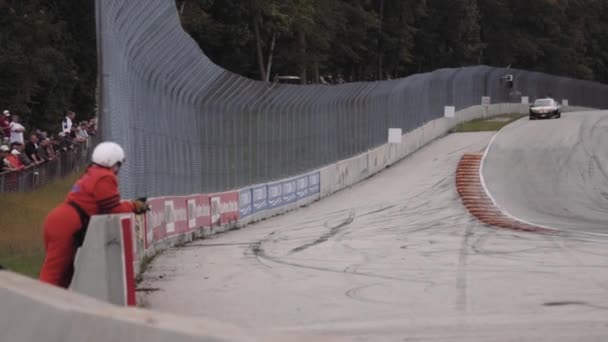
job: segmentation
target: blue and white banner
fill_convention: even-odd
[[[309,196],[309,176],[308,175],[297,178],[296,183],[296,187],[297,187],[296,191],[297,197],[298,200],[303,199]]]
[[[283,205],[292,203],[296,201],[297,199],[297,194],[296,192],[297,188],[297,184],[296,179],[290,179],[288,180],[287,180],[282,183],[282,187]]]
[[[252,214],[253,213],[252,196],[252,191],[251,187],[246,189],[242,189],[239,193],[239,205],[240,217],[243,218],[248,216]]]
[[[275,183],[271,183],[267,185],[268,208],[271,209],[277,208],[283,205],[283,191],[282,182],[277,182]]]
[[[320,172],[316,172],[308,175],[309,195],[312,195],[320,193]]]
[[[239,195],[239,207],[240,217],[243,218],[265,210],[278,208],[288,204],[294,203],[320,193],[320,174],[319,171],[294,178],[290,178],[276,182],[255,186],[240,190]]]
[[[268,192],[267,185],[263,184],[265,185],[256,186],[252,188],[252,208],[254,213],[262,211],[268,209]]]

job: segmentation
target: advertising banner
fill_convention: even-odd
[[[268,209],[268,189],[267,185],[262,185],[260,186],[256,186],[252,188],[252,205],[254,213],[262,211]]]
[[[209,196],[207,195],[195,195],[187,197],[188,221],[188,230],[195,230],[204,227],[211,227],[211,210]]]
[[[231,192],[227,192],[209,195],[210,196],[211,220],[213,225],[220,224],[222,225],[238,221],[239,215],[239,206],[238,202],[239,198],[239,192],[235,191]]]
[[[299,200],[305,198],[309,196],[309,178],[307,174],[306,176],[298,177],[296,180],[296,194],[297,200]]]
[[[297,199],[296,188],[297,190],[297,184],[296,179],[288,179],[288,180],[282,182],[282,191],[283,201],[282,205],[284,205],[292,203],[296,201]]]
[[[148,200],[151,208],[147,220],[147,246],[162,240],[170,236],[176,235],[188,231],[188,218],[186,202],[186,197],[161,197]]]
[[[240,218],[244,218],[252,214],[253,212],[252,193],[252,189],[250,188],[246,188],[248,189],[244,189],[240,190],[239,195],[239,206]]]
[[[277,208],[283,205],[283,198],[282,193],[283,191],[282,182],[277,182],[275,183],[269,183],[267,186],[268,209],[272,209]]]
[[[313,173],[308,175],[309,193],[309,195],[312,195],[320,193],[320,172],[315,172]]]

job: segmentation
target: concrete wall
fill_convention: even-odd
[[[98,342],[141,341],[149,342],[254,341],[305,341],[316,340],[309,337],[266,336],[254,331],[248,331],[216,321],[204,319],[166,314],[135,308],[125,308],[105,303],[86,296],[56,288],[7,271],[0,271],[0,342],[81,342],[85,341]]]
[[[85,240],[82,247],[78,251],[75,263],[75,272],[71,286],[72,290],[113,304],[124,305],[127,301],[125,287],[126,282],[125,275],[125,261],[123,256],[124,244],[122,233],[121,219],[125,215],[111,215],[107,216],[95,216],[91,218]]]

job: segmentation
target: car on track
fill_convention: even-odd
[[[550,98],[542,98],[540,99],[536,99],[534,103],[530,106],[529,113],[529,120],[535,120],[541,118],[561,118],[561,107],[554,99]]]

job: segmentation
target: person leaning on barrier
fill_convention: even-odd
[[[37,165],[42,163],[42,161],[38,153],[39,146],[38,144],[39,140],[38,136],[34,133],[31,133],[28,142],[26,143],[24,148],[25,154],[32,162],[32,163]]]
[[[22,143],[16,142],[12,142],[11,145],[13,152],[16,151],[20,153],[13,153],[18,157],[20,165],[22,165],[26,168],[32,167],[34,164],[30,158],[27,155],[24,150],[24,146]]]
[[[16,163],[20,162],[15,158],[17,157],[9,157],[11,150],[7,145],[3,145],[1,146],[0,147],[0,172],[11,171],[19,171],[20,169],[16,166],[11,163],[11,160]]]
[[[16,149],[12,149],[7,155],[4,159],[5,167],[6,165],[6,170],[11,171],[17,171],[24,170],[27,166],[23,165],[19,157],[20,156],[20,152]]]
[[[50,145],[50,139],[48,138],[43,138],[43,140],[41,140],[40,144],[37,149],[37,154],[41,159],[43,162],[47,162],[54,159],[52,157],[50,154],[48,149]]]
[[[125,154],[120,145],[112,142],[103,142],[95,147],[91,159],[92,163],[74,185],[63,203],[52,210],[45,219],[43,226],[44,243],[46,254],[40,275],[40,281],[68,289],[71,282],[74,269],[73,265],[76,251],[83,243],[89,220],[92,215],[126,213],[132,212],[141,215],[150,209],[145,199],[139,199],[132,201],[125,201],[121,199],[118,189],[118,180],[116,176],[125,160]]]

